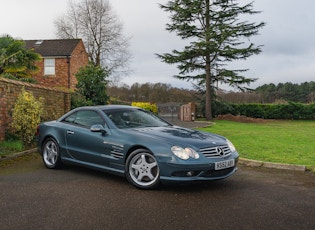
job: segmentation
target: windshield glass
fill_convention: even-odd
[[[158,117],[151,113],[150,112],[139,109],[116,109],[118,110],[113,110],[103,111],[113,122],[118,128],[128,128],[149,127],[153,127],[167,126],[171,125],[167,122]]]

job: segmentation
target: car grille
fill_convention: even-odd
[[[224,146],[217,146],[213,147],[201,148],[200,151],[205,157],[209,158],[222,157],[229,156],[231,154],[231,150],[230,149],[227,145],[222,145]]]

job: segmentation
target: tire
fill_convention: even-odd
[[[125,172],[127,180],[133,185],[141,189],[151,189],[155,188],[159,185],[160,181],[160,172],[158,164],[155,158],[152,153],[145,149],[137,149],[130,154],[127,159],[125,167]]]
[[[52,138],[47,138],[42,146],[42,156],[43,162],[46,167],[50,169],[56,169],[61,167],[62,165],[61,159],[60,156],[60,149],[58,144],[56,140]]]

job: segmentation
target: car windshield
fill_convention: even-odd
[[[118,109],[116,110],[105,110],[103,111],[113,122],[118,128],[130,128],[149,127],[153,127],[167,126],[171,125],[167,122],[158,117],[151,113],[150,112],[139,109]]]

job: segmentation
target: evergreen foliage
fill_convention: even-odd
[[[31,74],[39,70],[39,69],[35,64],[36,61],[40,60],[40,55],[32,50],[27,50],[23,41],[14,39],[8,35],[0,37],[0,76],[14,78],[31,78]]]
[[[212,119],[212,111],[211,106],[213,98],[213,89],[216,82],[222,82],[242,90],[248,89],[243,86],[257,80],[252,78],[247,78],[241,75],[248,69],[229,69],[227,64],[235,60],[246,59],[252,55],[257,54],[261,52],[261,47],[253,44],[249,39],[252,35],[257,35],[260,28],[264,26],[264,22],[258,23],[251,23],[239,20],[241,15],[252,15],[260,12],[254,11],[252,2],[241,7],[235,0],[174,0],[168,1],[166,5],[159,5],[162,9],[170,13],[170,23],[166,24],[166,29],[171,32],[175,32],[180,38],[189,42],[189,45],[185,46],[183,50],[173,50],[172,53],[156,54],[164,62],[170,64],[176,64],[180,73],[174,77],[181,79],[198,81],[198,86],[205,89],[205,115],[207,120]]]
[[[216,111],[215,115],[232,114],[238,116],[243,116],[255,118],[272,119],[298,120],[315,120],[315,103],[311,104],[305,104],[301,103],[289,102],[290,103],[278,104],[254,104],[256,103],[248,104],[229,104],[229,106],[222,106]]]
[[[80,68],[78,72],[76,73],[76,77],[78,81],[78,83],[76,87],[77,89],[77,93],[82,96],[81,100],[79,95],[78,100],[79,98],[80,104],[83,101],[86,101],[87,105],[102,105],[107,104],[108,98],[106,91],[107,80],[105,79],[108,77],[108,73],[105,69],[100,66],[95,66],[92,64],[88,64],[87,66]]]

